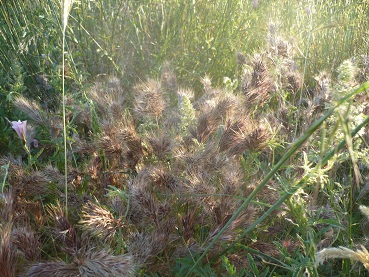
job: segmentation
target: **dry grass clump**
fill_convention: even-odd
[[[103,239],[104,241],[112,238],[115,234],[118,229],[124,227],[120,220],[115,219],[111,212],[104,208],[92,202],[88,202],[83,206],[82,213],[82,218],[79,223],[82,229],[93,236]]]
[[[13,221],[14,211],[14,194],[12,190],[9,190],[2,194],[0,200],[1,209],[0,210],[0,223],[2,224]]]
[[[132,108],[127,101],[121,102],[126,111],[124,116],[112,119],[109,110],[110,100],[104,100],[98,109],[101,134],[95,134],[89,145],[94,147],[81,148],[81,153],[94,153],[89,166],[93,182],[100,185],[94,187],[100,189],[105,188],[104,183],[111,184],[111,177],[118,172],[125,172],[114,183],[118,189],[118,195],[108,197],[103,206],[89,202],[83,206],[81,219],[77,226],[97,242],[99,240],[113,242],[119,233],[124,235],[128,253],[133,259],[135,264],[144,266],[151,271],[167,271],[174,259],[201,252],[213,239],[242,202],[234,196],[247,196],[244,182],[245,174],[240,166],[240,156],[246,151],[255,152],[264,150],[270,134],[252,119],[240,117],[244,109],[239,106],[239,97],[211,87],[210,81],[204,80],[204,96],[194,101],[192,91],[177,88],[173,74],[168,68],[164,68],[161,81],[148,80],[136,86],[132,94],[133,99]],[[241,230],[250,225],[259,211],[252,206],[239,215],[222,236],[209,256],[214,257],[239,236]],[[65,226],[58,229],[65,235],[61,237],[68,248],[79,243],[73,235],[75,228],[65,222]],[[206,226],[207,232],[200,235],[198,230]],[[129,116],[128,109],[132,109],[133,113]],[[105,155],[98,154],[96,147]],[[61,214],[55,222],[60,222]]]
[[[0,250],[0,276],[17,276],[22,273],[25,264],[32,262],[38,259],[40,255],[40,243],[39,238],[35,231],[30,226],[29,219],[23,217],[18,214],[14,194],[11,190],[7,190],[1,195],[0,202]]]
[[[355,62],[357,63],[358,68],[357,77],[357,81],[358,83],[362,83],[368,80],[369,80],[369,56],[367,55],[362,55],[358,58],[357,58]]]
[[[133,124],[128,123],[125,128],[121,129],[118,135],[118,137],[123,143],[126,149],[125,153],[124,151],[125,161],[129,168],[133,169],[138,164],[140,160],[144,155],[144,150],[141,139],[137,133],[137,132],[133,125]]]
[[[223,93],[219,95],[215,94],[211,96],[207,95],[207,99],[205,98],[201,99],[194,105],[199,114],[195,117],[197,118],[195,126],[190,127],[191,134],[197,141],[201,143],[205,143],[208,139],[210,135],[229,119],[233,118],[235,111],[240,111],[241,110],[237,100],[234,96]]]
[[[93,249],[77,254],[72,263],[67,264],[63,261],[57,262],[53,262],[39,263],[32,265],[25,275],[27,276],[35,277],[38,276],[87,276],[135,276],[135,267],[130,256],[114,256],[105,250],[97,251],[93,251]]]
[[[42,110],[39,104],[22,96],[18,96],[14,101],[14,105],[25,114],[30,117],[30,119],[39,125],[46,125],[46,126],[50,123],[48,122],[47,117]]]
[[[48,192],[48,183],[52,181],[41,171],[36,171],[32,172],[19,172],[18,178],[16,182],[20,185],[16,185],[14,186],[21,190],[21,193],[30,196],[34,196],[38,195],[47,194]]]
[[[250,68],[245,68],[245,69],[241,85],[241,89],[242,93],[246,96],[246,104],[253,106],[259,105],[261,106],[270,99],[271,95],[275,90],[273,81],[270,77],[270,73],[268,71],[268,66],[266,62],[266,57],[263,55],[257,54],[250,60]]]
[[[123,89],[118,78],[115,77],[110,79],[105,82],[97,82],[93,88],[89,92],[89,97],[95,105],[95,110],[99,117],[103,116],[111,121],[118,121],[122,119],[124,115],[124,109],[123,109],[126,99]]]
[[[134,107],[134,111],[138,119],[142,119],[146,118],[150,119],[157,119],[162,113],[165,108],[165,104],[163,92],[161,86],[161,82],[150,79],[147,81],[139,84],[135,86],[134,91],[135,89]]]
[[[315,79],[317,83],[312,101],[311,109],[314,111],[319,108],[320,110],[324,109],[324,105],[325,103],[330,101],[331,99],[332,87],[332,82],[331,78],[328,73],[327,73],[323,71],[316,76]]]
[[[279,135],[281,140],[290,141],[293,137],[297,124],[297,129],[298,133],[302,133],[303,127],[305,120],[300,112],[295,112],[296,107],[303,108],[303,100],[307,101],[304,97],[300,96],[303,92],[302,87],[303,78],[294,60],[296,53],[296,48],[292,40],[288,40],[278,34],[277,29],[277,24],[271,22],[268,27],[267,48],[263,51],[249,55],[238,53],[239,64],[242,64],[242,69],[240,86],[240,90],[243,106],[247,108],[246,112],[250,117],[259,121],[263,120],[267,118],[268,125],[272,130]],[[263,136],[263,130],[260,130],[255,136]]]
[[[24,227],[18,228],[12,231],[13,242],[16,247],[22,252],[26,260],[30,262],[36,261],[40,257],[41,245],[39,238],[35,231],[30,228],[30,226],[28,226]]]
[[[82,245],[81,239],[78,237],[76,228],[69,220],[59,202],[56,204],[47,206],[47,211],[53,227],[50,228],[53,237],[57,239],[60,244],[59,245],[64,252],[70,255],[74,255],[76,253],[81,249]]]
[[[239,120],[232,123],[228,121],[219,143],[220,151],[226,151],[232,156],[241,154],[245,151],[250,150],[254,150],[258,151],[264,148],[265,144],[269,137],[267,131],[261,127],[254,129],[249,125],[251,120],[244,119],[246,120]]]
[[[50,236],[57,240],[59,249],[70,257],[69,263],[63,261],[55,262],[32,263],[25,276],[93,276],[134,276],[135,271],[137,264],[134,263],[132,257],[128,255],[121,255],[115,256],[105,249],[97,250],[97,244],[92,239],[93,237],[100,238],[105,234],[104,241],[109,237],[114,235],[109,224],[114,221],[107,211],[98,206],[91,203],[87,204],[84,209],[86,217],[80,222],[84,227],[81,231],[88,231],[81,235],[77,233],[77,228],[69,220],[64,211],[59,203],[55,205],[48,205],[47,209],[52,226],[50,229]],[[15,233],[18,240],[21,236]],[[31,236],[28,241],[33,241]],[[101,221],[103,218],[105,222]]]
[[[172,153],[174,146],[175,143],[169,134],[165,132],[153,132],[148,134],[147,139],[149,143],[152,153],[157,159],[161,161],[165,161],[168,157],[172,156]]]
[[[278,24],[275,22],[271,21],[268,25],[267,46],[268,51],[275,56],[281,56],[284,58],[289,58],[293,57],[295,53],[294,52],[295,50],[293,46],[286,40],[281,36],[278,33]]]
[[[7,222],[9,223],[4,223],[0,225],[0,233],[1,237],[0,242],[0,275],[8,277],[15,276],[17,271],[18,254],[16,248],[12,242],[11,239],[12,222]]]
[[[196,98],[191,90],[178,87],[175,77],[168,65],[164,66],[160,81],[150,79],[135,86],[130,94],[124,92],[118,80],[113,78],[106,82],[98,83],[85,94],[91,102],[78,107],[78,102],[70,98],[69,124],[77,126],[82,132],[72,132],[70,146],[73,151],[68,171],[70,214],[67,215],[59,202],[47,205],[45,214],[39,206],[25,211],[24,216],[31,214],[39,229],[31,228],[27,225],[13,228],[14,246],[22,252],[30,267],[25,269],[26,276],[46,275],[51,276],[130,276],[139,268],[167,275],[176,259],[200,254],[215,238],[255,186],[263,172],[256,170],[248,171],[243,163],[254,154],[263,153],[268,156],[268,142],[271,138],[272,128],[268,128],[253,110],[256,104],[268,104],[275,89],[264,55],[256,55],[251,64],[254,68],[247,90],[236,93],[213,87],[208,76],[203,79],[203,95]],[[32,207],[37,195],[63,195],[63,178],[58,169],[49,164],[43,167],[26,169],[18,162],[11,160],[9,173],[9,185],[17,190],[17,195],[31,199],[31,203],[16,203],[20,207]],[[247,244],[249,240],[240,236],[264,210],[255,205],[249,205],[229,225],[210,251],[207,258],[218,262],[220,253],[238,239]],[[260,197],[269,204],[276,200],[275,188],[265,188]],[[47,237],[48,246],[41,245],[40,237]],[[42,251],[49,251],[54,260],[44,256]],[[55,137],[59,136],[58,132],[52,131]],[[2,164],[6,164],[10,159],[5,159]],[[57,257],[68,257],[62,261]],[[109,249],[115,249],[113,256]]]
[[[61,262],[56,262],[40,263],[32,265],[28,271],[25,276],[29,277],[44,276],[60,277],[65,276],[79,276],[79,273],[78,268],[72,266],[67,264],[63,261],[59,261]]]
[[[61,116],[61,107],[55,107],[54,109],[48,108],[42,109],[40,104],[37,101],[28,99],[22,96],[18,96],[15,100],[14,105],[21,111],[30,119],[30,124],[27,125],[27,141],[28,145],[35,139],[40,139],[39,135],[37,135],[33,125],[35,125],[43,129],[47,129],[48,133],[51,138],[56,139],[61,136],[63,128],[63,120]],[[83,107],[77,104],[79,102],[75,99],[67,98],[68,105],[72,106],[76,109],[72,111],[71,110],[67,112],[66,119],[67,122],[71,121],[73,117],[79,114]]]
[[[129,276],[136,276],[136,265],[133,260],[132,256],[128,255],[123,255],[115,256],[104,250],[98,251],[93,251],[92,249],[87,251],[82,255],[78,255],[74,263],[78,265],[79,272],[81,276]]]
[[[75,99],[69,99],[68,123],[70,127],[70,158],[68,176],[70,211],[68,215],[57,200],[49,202],[44,213],[40,205],[26,211],[23,216],[32,215],[38,227],[31,229],[29,225],[12,227],[13,243],[3,242],[11,258],[7,263],[17,263],[15,254],[10,249],[15,247],[23,253],[28,266],[26,276],[131,276],[140,268],[168,276],[177,258],[198,257],[224,230],[205,258],[215,264],[220,261],[220,254],[237,240],[242,243],[275,257],[281,253],[271,242],[279,235],[266,225],[256,227],[267,230],[260,237],[265,239],[264,244],[251,241],[249,237],[243,237],[242,233],[279,198],[279,182],[273,179],[260,192],[256,200],[264,201],[262,206],[256,202],[249,205],[227,224],[260,181],[279,153],[270,153],[268,144],[283,126],[287,131],[276,135],[289,140],[293,127],[290,120],[288,98],[296,101],[301,85],[301,79],[292,62],[294,50],[291,44],[271,31],[268,50],[250,57],[239,54],[238,59],[244,70],[239,91],[213,87],[209,77],[203,77],[203,94],[197,97],[192,90],[179,87],[168,63],[163,66],[161,78],[139,82],[129,93],[123,90],[117,77],[95,84],[86,94],[86,100],[82,105]],[[24,169],[22,163],[9,159],[3,159],[2,164],[10,163],[8,183],[19,197],[26,197],[35,206],[37,195],[63,197],[63,177],[57,168],[50,165]],[[33,102],[22,106],[36,124],[46,124],[36,111],[38,106]],[[301,246],[288,237],[285,244],[289,254]],[[307,102],[312,114],[321,103],[317,92],[316,101]],[[60,124],[60,118],[56,117],[47,124],[54,126]],[[59,133],[50,129],[51,138],[59,138]],[[50,252],[53,260],[43,255],[43,251]],[[22,203],[16,206],[31,207],[31,203]],[[285,97],[275,93],[281,90],[286,91]],[[271,221],[283,225],[280,217]],[[47,246],[41,245],[41,238],[47,241]],[[322,80],[321,91],[327,88]],[[241,258],[223,253],[230,258]]]
[[[169,221],[157,225],[155,229],[151,228],[145,231],[131,233],[128,249],[132,256],[136,264],[143,266],[143,265],[150,271],[162,271],[164,274],[169,272],[170,259],[176,258],[173,256],[173,246],[180,242],[178,235],[174,235],[174,229],[175,225]]]

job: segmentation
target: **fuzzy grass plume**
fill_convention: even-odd
[[[355,250],[355,251],[345,247],[339,246],[341,247],[335,248],[326,248],[316,253],[316,257],[315,255],[317,265],[322,264],[325,260],[330,259],[337,259],[335,258],[344,259],[350,259],[352,260],[361,262],[368,271],[369,271],[369,253],[367,249],[363,246],[362,245],[360,249]]]
[[[359,249],[353,250],[343,246],[331,248],[325,248],[320,251],[316,253],[315,257],[317,265],[323,264],[326,260],[331,259],[349,259],[361,262],[368,272],[369,270],[369,253],[366,247],[365,248],[362,244]],[[369,220],[369,208],[360,204],[359,210],[360,209],[362,213],[366,216],[367,220]]]
[[[71,263],[67,263],[63,261],[55,262],[39,263],[32,265],[26,274],[27,277],[46,276],[60,277],[65,276],[135,276],[135,266],[133,263],[132,257],[128,256],[114,256],[104,250],[98,251],[89,250],[89,251],[77,254]]]

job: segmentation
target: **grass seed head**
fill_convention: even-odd
[[[361,212],[365,215],[368,221],[369,221],[369,208],[363,205],[360,205],[359,208]]]
[[[369,253],[367,249],[363,246],[361,246],[361,251],[360,249],[354,250],[349,249],[341,246],[337,248],[326,248],[316,253],[315,257],[317,265],[322,264],[325,260],[330,259],[336,258],[345,259],[350,259],[352,260],[361,262],[367,270],[368,272],[369,270]]]
[[[157,134],[151,133],[148,137],[148,141],[150,144],[153,153],[159,160],[164,161],[165,161],[167,157],[172,155],[171,154],[173,149],[173,145],[174,143],[169,134],[164,132],[156,133]]]
[[[211,252],[216,255],[218,253],[223,250],[220,244],[234,241],[240,234],[239,230],[244,230],[253,223],[256,213],[256,209],[253,207],[249,207],[232,222],[223,233],[222,233]],[[206,242],[210,242],[217,236],[220,231],[231,217],[233,213],[229,213],[226,217],[224,217],[221,223],[216,227],[214,229],[209,235],[206,240]]]
[[[25,257],[27,261],[36,261],[40,255],[40,249],[41,251],[40,242],[38,238],[38,237],[34,231],[28,226],[29,227],[18,228],[13,231],[12,234],[13,239],[12,240],[19,250],[21,250]]]
[[[74,261],[74,264],[79,266],[78,267],[79,276],[136,276],[135,272],[137,265],[133,262],[133,258],[129,255],[124,255],[114,256],[105,250],[95,251],[94,249],[90,249],[84,253],[77,256]]]
[[[48,191],[47,186],[47,184],[52,181],[51,180],[44,172],[40,171],[33,171],[35,172],[31,172],[28,174],[23,175],[22,181],[23,185],[23,190],[27,192],[27,194],[32,195],[39,195],[44,194]]]
[[[0,194],[0,226],[5,223],[9,223],[13,221],[14,211],[14,195],[12,189],[7,189],[9,190],[5,190],[3,194]]]
[[[68,265],[63,261],[59,261],[61,262],[52,262],[40,263],[34,264],[30,267],[25,275],[27,277],[37,277],[41,276],[60,277],[69,277],[80,276],[80,274],[78,268],[72,265]]]
[[[16,276],[18,256],[17,250],[13,243],[12,244],[11,237],[12,223],[8,222],[0,225],[0,276],[9,277]]]
[[[145,118],[157,119],[163,112],[166,105],[163,96],[162,88],[161,87],[160,82],[156,81],[150,78],[148,81],[140,83],[134,87],[135,94],[134,95],[134,111],[138,118],[142,119]]]
[[[144,156],[144,152],[141,140],[141,138],[137,133],[135,129],[132,125],[130,125],[120,130],[117,136],[119,140],[123,143],[126,149],[124,153],[125,156],[128,164],[130,168],[134,168],[143,156]]]
[[[118,78],[113,77],[104,82],[99,82],[94,85],[88,93],[88,95],[95,104],[94,107],[101,118],[100,120],[104,119],[114,124],[121,121],[124,116],[124,110],[126,99],[124,91]]]
[[[174,230],[175,226],[173,221],[169,220],[160,223],[155,229],[151,231],[147,228],[145,232],[141,233],[136,233],[132,234],[129,245],[129,253],[131,253],[134,258],[135,263],[139,264],[143,264],[154,267],[158,266],[158,260],[161,254],[167,249],[173,246],[172,243],[178,239],[178,237],[172,234]]]
[[[42,126],[43,125],[49,126],[49,121],[40,107],[39,104],[22,96],[18,96],[14,101],[14,105],[20,110],[24,113],[30,118],[37,124]]]
[[[260,127],[250,131],[251,125],[247,123],[247,121],[243,120],[241,121],[239,120],[233,123],[228,122],[227,126],[222,135],[219,143],[219,147],[220,151],[227,151],[228,155],[233,156],[239,155],[246,151],[258,151],[262,150],[265,146],[270,136],[266,129]]]
[[[166,190],[174,191],[177,185],[176,182],[176,178],[169,170],[166,166],[162,166],[158,165],[158,166],[153,167],[150,173],[150,176],[152,184],[155,190],[162,192]]]
[[[83,206],[82,213],[82,218],[79,222],[81,228],[96,237],[101,238],[105,241],[113,237],[117,230],[119,228],[123,226],[122,221],[116,220],[110,211],[92,202],[89,202]]]
[[[255,54],[251,61],[251,68],[245,68],[244,76],[243,76],[241,84],[241,92],[245,95],[246,105],[253,105],[256,103],[262,106],[270,97],[270,93],[275,90],[275,87],[272,79],[269,75],[268,66],[265,60],[264,55]]]
[[[64,210],[58,201],[56,205],[48,205],[46,208],[49,215],[55,227],[52,230],[54,235],[62,244],[62,250],[71,255],[72,255],[78,251],[81,247],[81,242],[78,237],[76,228],[71,224],[69,220],[66,216]]]
[[[242,137],[241,134],[247,131],[248,128],[246,120],[237,120],[233,123],[229,120],[228,120],[219,142],[219,150],[222,152],[230,149],[241,142]]]

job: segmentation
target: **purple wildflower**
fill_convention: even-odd
[[[27,121],[23,121],[17,120],[19,121],[11,121],[12,128],[17,132],[18,136],[21,140],[26,140],[26,131]]]

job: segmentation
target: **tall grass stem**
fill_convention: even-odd
[[[64,0],[63,5],[62,36],[62,105],[63,127],[63,132],[64,154],[64,174],[65,196],[65,210],[66,216],[68,213],[68,170],[67,165],[68,167],[67,158],[67,133],[66,118],[65,95],[65,35],[67,24],[68,17],[70,9],[73,3],[73,0]]]
[[[309,54],[309,50],[311,42],[312,31],[313,27],[312,28],[313,19],[312,12],[310,12],[309,17],[309,25],[308,36],[305,53],[304,56],[304,61],[302,77],[301,83],[304,84],[305,80],[307,66],[307,62]],[[294,140],[296,139],[298,127],[298,118],[300,118],[300,109],[298,109],[296,115],[296,120],[294,136]],[[301,103],[303,92],[304,87],[302,84],[300,91],[299,103]],[[311,11],[313,10],[313,6],[309,3],[309,10]]]

